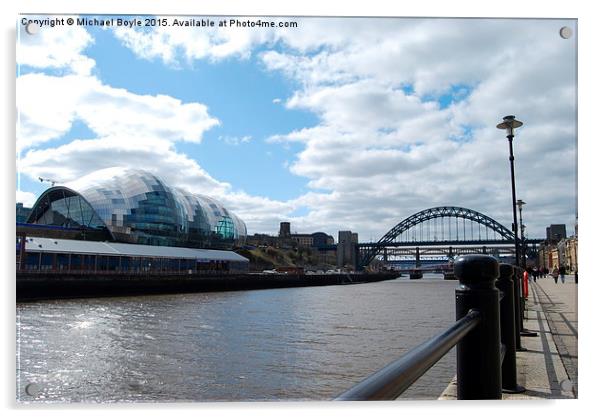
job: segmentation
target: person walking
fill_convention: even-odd
[[[552,275],[556,284],[558,283],[559,271],[557,267],[556,266],[553,268]]]
[[[566,269],[564,265],[561,265],[559,269],[559,273],[561,281],[564,285],[565,282],[565,279]]]

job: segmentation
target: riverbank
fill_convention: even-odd
[[[117,274],[103,273],[98,274],[63,272],[16,272],[16,298],[18,302],[60,298],[94,297],[111,296],[200,292],[244,290],[296,287],[342,285],[376,282],[395,279],[400,275],[396,273],[323,274],[271,274],[257,273],[213,275],[177,274],[133,274],[121,273]]]

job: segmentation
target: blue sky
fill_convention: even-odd
[[[283,103],[273,103],[274,99],[284,100],[295,89],[295,83],[279,74],[271,73],[263,69],[256,56],[262,52],[259,48],[253,56],[245,60],[230,59],[223,62],[211,63],[199,61],[176,67],[166,66],[158,60],[146,60],[136,57],[130,49],[123,47],[110,31],[93,27],[88,30],[95,42],[83,51],[97,62],[93,73],[105,83],[141,95],[167,94],[186,102],[201,102],[207,105],[211,114],[220,120],[220,125],[207,132],[200,144],[179,144],[176,149],[192,157],[204,168],[215,177],[253,194],[262,194],[277,199],[287,200],[306,192],[306,179],[291,174],[287,166],[300,148],[294,144],[276,146],[266,144],[265,139],[271,136],[314,125],[317,121],[316,116],[306,111],[284,109]],[[75,120],[70,130],[60,138],[53,141],[54,145],[66,144],[75,139],[95,138],[95,134],[80,120]],[[22,177],[22,187],[26,190],[34,189],[39,192],[42,186]],[[21,68],[21,74],[36,72],[33,68],[25,66]],[[247,142],[237,142],[244,137],[249,138]],[[45,71],[50,75],[57,71]]]
[[[279,18],[298,22],[298,29],[228,30],[157,28],[143,30],[84,26],[45,28],[32,37],[19,25],[18,80],[20,187],[16,198],[30,203],[49,185],[38,182],[38,176],[69,184],[110,166],[143,166],[178,186],[219,199],[246,221],[250,232],[276,232],[280,221],[289,220],[298,232],[355,230],[365,237],[378,237],[402,219],[422,209],[439,205],[458,205],[480,211],[506,224],[510,222],[507,144],[495,125],[508,113],[526,121],[516,140],[518,196],[529,203],[525,216],[532,236],[541,236],[549,223],[573,223],[575,212],[576,141],[576,106],[575,40],[562,40],[557,34],[561,25],[575,26],[575,21],[545,20]],[[540,187],[545,178],[564,199],[559,201]],[[542,171],[552,165],[563,167],[556,174]]]

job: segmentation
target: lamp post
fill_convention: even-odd
[[[514,169],[514,160],[513,147],[514,129],[524,125],[521,121],[515,119],[516,116],[510,115],[504,117],[502,122],[497,125],[497,128],[506,130],[507,137],[509,145],[509,156],[511,172],[512,197],[513,209],[513,221],[512,230],[514,234],[515,248],[515,264],[520,267],[520,258],[519,241],[517,229],[517,215],[516,208],[517,204],[516,199],[515,176]]]
[[[511,177],[513,212],[513,221],[512,230],[514,235],[515,249],[515,263],[517,267],[521,267],[520,258],[520,246],[518,232],[517,212],[516,209],[517,205],[515,181],[513,145],[514,133],[514,129],[522,126],[523,122],[516,120],[514,115],[504,116],[503,121],[497,125],[497,128],[506,130],[507,137],[509,145],[509,157],[511,172]],[[517,308],[516,312],[518,312],[516,321],[520,331],[519,335],[533,337],[539,334],[525,329],[523,325],[524,311],[525,301],[521,291],[522,287],[520,285],[521,277],[518,277],[514,287],[517,289],[515,302],[520,299],[521,302]],[[522,350],[520,338],[517,338],[517,349]],[[525,203],[521,201],[523,205]]]
[[[521,237],[520,235],[521,245],[521,266],[526,270],[526,257],[525,238],[524,234],[525,226],[522,220],[522,207],[527,203],[522,200],[523,199],[519,199],[515,202],[519,210],[519,221],[520,229]]]

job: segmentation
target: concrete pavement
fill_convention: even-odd
[[[574,281],[574,275],[568,275],[564,284],[559,279],[557,284],[551,277],[540,279],[535,283],[531,283],[531,287],[534,291],[533,303],[545,314],[553,339],[573,387],[576,396],[578,392],[578,302],[577,292],[578,286]]]

